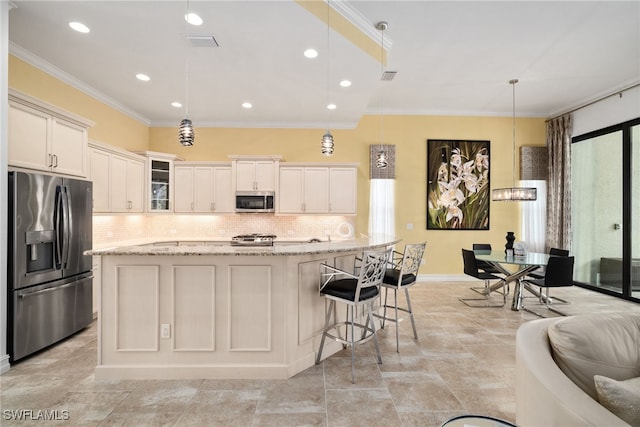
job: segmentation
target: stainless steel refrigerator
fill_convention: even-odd
[[[92,257],[82,254],[92,247],[92,182],[47,175],[18,172],[9,172],[8,230],[8,316],[7,345],[11,360],[15,361],[67,337],[89,325],[92,321]]]

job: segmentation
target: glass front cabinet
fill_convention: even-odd
[[[173,212],[173,162],[181,159],[176,156],[163,153],[159,153],[146,151],[147,152],[137,152],[147,157],[147,198],[147,211],[153,213]]]

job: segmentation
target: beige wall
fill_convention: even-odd
[[[208,160],[227,161],[227,154],[278,154],[283,156],[283,161],[300,162],[359,162],[357,233],[367,233],[369,188],[368,179],[368,146],[380,142],[380,116],[365,116],[354,130],[332,130],[336,143],[335,155],[329,158],[320,155],[320,142],[324,129],[261,129],[199,128],[196,121],[196,144],[188,149],[177,143],[177,127],[167,128],[149,128],[15,58],[10,57],[9,83],[12,87],[93,120],[97,124],[90,131],[90,138],[131,150],[149,150],[176,154],[187,160]],[[486,242],[498,247],[503,246],[506,231],[519,231],[519,204],[505,202],[490,204],[490,231],[426,231],[426,139],[478,139],[491,141],[491,184],[493,188],[512,185],[512,117],[406,116],[384,115],[384,143],[396,145],[397,172],[396,187],[396,232],[406,242],[427,241],[426,265],[421,269],[421,274],[461,274],[462,267],[460,247],[470,247],[473,242]],[[545,119],[523,118],[517,120],[517,145],[545,145]],[[407,230],[407,224],[413,224],[413,230]]]

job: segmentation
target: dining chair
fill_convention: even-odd
[[[418,339],[416,327],[409,294],[409,288],[416,283],[418,271],[422,261],[426,246],[426,242],[415,244],[406,244],[403,252],[393,251],[381,285],[384,289],[384,301],[381,305],[382,315],[374,314],[374,316],[381,319],[381,329],[384,329],[386,321],[395,322],[396,344],[397,353],[399,351],[399,338],[398,323],[405,319],[398,316],[399,311],[407,313],[412,325],[414,340]],[[406,307],[399,307],[398,292],[404,290],[406,303]],[[393,290],[393,305],[388,303],[388,294],[389,290]],[[393,309],[395,315],[391,316],[387,316],[387,309]]]
[[[541,267],[526,275],[534,279],[539,279],[544,278],[545,272],[545,267]],[[569,251],[564,249],[556,248],[550,248],[549,255],[554,256],[561,256],[565,257],[569,256]]]
[[[501,275],[505,274],[502,271],[487,261],[475,259],[479,270],[488,273]],[[492,248],[491,244],[485,243],[473,243],[472,246],[474,253],[477,251],[484,251],[491,252]],[[488,291],[486,287],[471,287],[471,289],[483,295],[487,295]],[[509,286],[507,283],[507,295],[509,290]]]
[[[316,359],[316,364],[320,363],[325,342],[327,337],[343,344],[344,348],[351,346],[351,369],[352,383],[355,383],[355,371],[354,367],[355,355],[355,344],[364,343],[373,338],[378,364],[382,363],[373,315],[373,303],[379,296],[381,286],[392,249],[388,249],[364,251],[361,260],[357,275],[347,272],[324,263],[320,265],[320,294],[330,301],[326,312],[324,329]],[[347,305],[347,315],[344,321],[338,319],[336,313],[336,301]],[[356,312],[359,307],[364,307],[364,312],[356,319]],[[345,329],[344,338],[340,332],[341,327]],[[360,333],[360,337],[356,339],[356,327]],[[366,319],[360,324],[362,318],[366,313]]]
[[[478,267],[477,260],[475,254],[472,250],[462,249],[462,253],[464,268],[464,274],[474,277],[480,280],[484,280],[484,298],[460,298],[460,301],[471,307],[503,307],[506,303],[506,297],[507,293],[505,289],[506,283],[503,277],[500,277],[492,273],[481,271]],[[502,283],[502,289],[503,303],[499,305],[491,303],[489,299],[491,292],[490,280],[500,280]],[[484,304],[475,305],[474,301],[482,301]]]
[[[566,314],[555,309],[551,306],[560,298],[553,298],[549,296],[549,288],[566,287],[573,286],[574,256],[551,256],[545,270],[545,274],[543,278],[535,279],[525,279],[524,282],[541,288],[545,288],[545,296],[540,291],[540,301],[545,307],[551,311],[564,316]],[[532,311],[523,306],[523,309],[542,317],[541,315]],[[568,302],[561,300],[564,304]]]

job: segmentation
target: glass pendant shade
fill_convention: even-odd
[[[328,129],[327,132],[323,135],[322,139],[321,148],[321,153],[325,156],[330,156],[333,154],[334,148],[334,139],[332,135]]]
[[[510,188],[504,188],[494,189],[492,192],[492,201],[535,201],[537,198],[537,189],[534,187],[514,187]]]
[[[184,146],[193,146],[195,139],[195,134],[193,126],[191,120],[185,118],[180,123],[178,135],[180,144]]]
[[[384,169],[388,166],[388,162],[386,153],[382,150],[378,152],[376,160],[376,167],[380,169]]]

